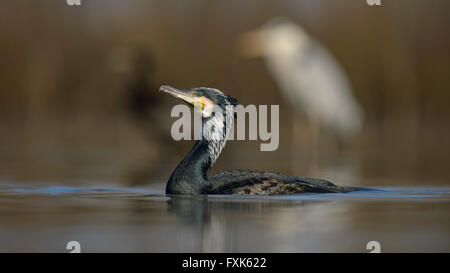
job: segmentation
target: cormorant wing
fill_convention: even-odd
[[[208,177],[208,182],[209,186],[205,189],[205,193],[210,194],[235,194],[258,195],[275,195],[286,194],[309,193],[333,193],[350,191],[350,189],[337,186],[330,182],[322,179],[317,179],[302,177],[287,176],[279,173],[265,171],[251,170],[233,170],[231,171],[222,171]]]

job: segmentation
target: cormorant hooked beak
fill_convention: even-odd
[[[185,90],[176,88],[168,85],[162,85],[158,90],[169,94],[175,97],[183,100],[192,105],[194,105],[196,94],[196,92],[194,91]]]
[[[202,93],[195,90],[189,89],[183,90],[185,89],[180,89],[167,85],[162,85],[159,90],[160,91],[167,93],[175,97],[183,100],[193,106],[195,110],[202,114],[203,117],[208,117],[211,115],[214,104],[209,98],[205,97]]]

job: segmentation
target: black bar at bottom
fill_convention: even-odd
[[[334,271],[338,269],[347,270],[356,270],[360,272],[368,270],[377,270],[381,272],[398,268],[404,272],[407,268],[416,269],[422,266],[431,272],[432,268],[446,268],[446,260],[450,258],[449,254],[350,254],[327,254],[267,253],[222,253],[212,254],[208,253],[144,254],[72,254],[67,253],[63,254],[1,254],[0,259],[5,267],[8,262],[16,270],[28,267],[34,270],[42,269],[77,270],[95,269],[106,270],[124,270],[129,271],[136,267],[140,269],[145,269],[151,272],[279,272],[292,271],[299,272],[304,271],[329,269]]]

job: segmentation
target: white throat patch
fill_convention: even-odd
[[[228,103],[224,112],[219,106],[215,106],[213,110],[213,114],[205,121],[203,123],[203,136],[208,142],[208,153],[210,158],[211,166],[212,167],[216,161],[225,145],[229,134],[233,125],[234,119],[234,107]]]

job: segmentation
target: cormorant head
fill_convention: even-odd
[[[195,110],[201,113],[203,118],[210,118],[213,112],[219,108],[226,113],[228,105],[234,107],[237,103],[236,99],[230,96],[225,94],[219,90],[214,88],[202,87],[193,88],[187,89],[180,89],[167,85],[162,85],[159,90],[169,94],[184,101],[193,106]]]
[[[215,162],[226,143],[229,134],[233,125],[235,115],[234,112],[234,107],[237,103],[236,99],[224,93],[217,89],[204,87],[185,89],[179,89],[166,85],[162,85],[159,90],[169,94],[186,102],[193,106],[196,112],[201,113],[202,117],[202,126],[201,131],[202,139],[202,143],[207,143],[207,152],[209,159],[207,164],[210,168]]]

